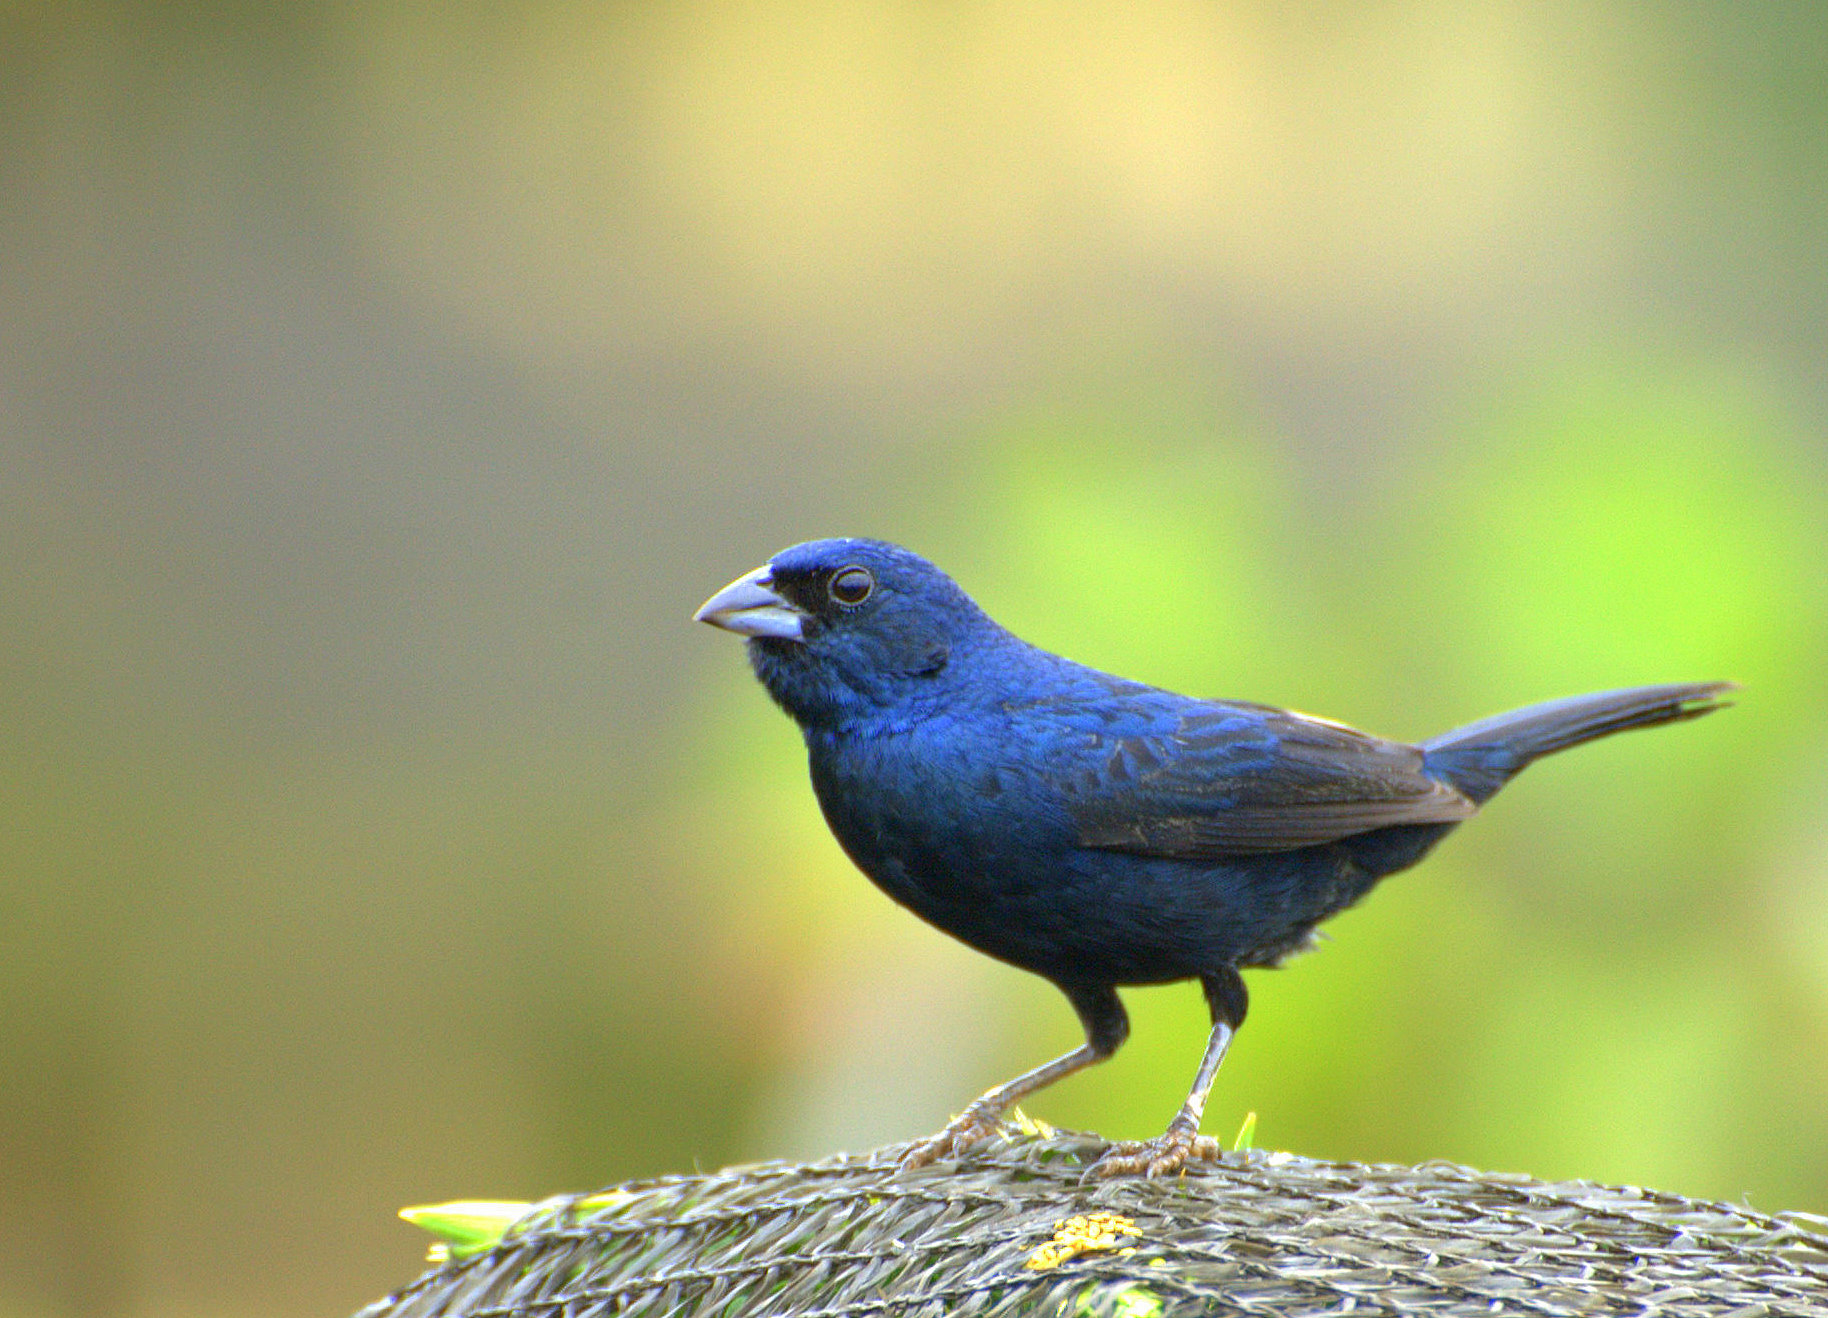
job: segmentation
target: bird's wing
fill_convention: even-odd
[[[1376,738],[1340,724],[1263,706],[1192,701],[1141,736],[1099,732],[1096,757],[1079,772],[1066,774],[1061,782],[1082,846],[1195,861],[1319,845],[1386,826],[1456,822],[1474,814],[1476,805],[1449,785],[1425,774],[1419,748]]]

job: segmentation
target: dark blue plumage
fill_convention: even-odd
[[[1216,1149],[1197,1132],[1207,1090],[1248,1004],[1239,967],[1271,966],[1309,941],[1316,924],[1359,899],[1378,879],[1411,865],[1533,758],[1617,731],[1694,717],[1715,709],[1725,682],[1659,686],[1576,697],[1499,715],[1415,746],[1382,740],[1332,722],[1256,704],[1199,700],[1113,677],[1032,647],[993,622],[946,574],[907,550],[878,541],[845,538],[795,545],[707,601],[697,617],[747,636],[755,674],[802,730],[824,816],[849,857],[894,899],[979,950],[1047,977],[1066,991],[1087,1030],[1087,1044],[982,1096],[943,1132],[910,1151],[913,1165],[953,1154],[984,1134],[1013,1101],[1116,1050],[1129,1029],[1115,986],[1200,978],[1213,1012],[1214,1029],[1188,1101],[1161,1139],[1107,1156],[1100,1171],[1163,1173]]]

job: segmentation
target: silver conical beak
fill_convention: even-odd
[[[803,639],[803,625],[806,615],[773,590],[769,567],[764,565],[735,580],[707,600],[693,615],[694,619],[741,635],[799,641]]]

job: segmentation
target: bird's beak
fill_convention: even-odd
[[[799,641],[803,639],[803,623],[807,615],[774,591],[768,565],[743,575],[712,596],[693,614],[695,619],[741,635]]]

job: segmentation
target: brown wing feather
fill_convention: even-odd
[[[1458,822],[1476,812],[1475,804],[1448,785],[1423,773],[1421,749],[1376,738],[1345,726],[1288,712],[1251,707],[1215,705],[1195,708],[1165,737],[1112,739],[1098,787],[1073,803],[1082,845],[1149,855],[1199,860],[1312,846],[1388,826]],[[1247,710],[1251,716],[1241,727],[1238,716]]]

